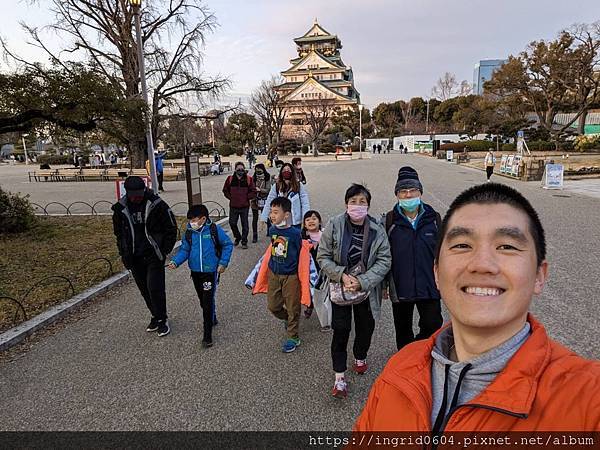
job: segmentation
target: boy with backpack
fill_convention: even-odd
[[[212,327],[216,324],[215,309],[215,301],[216,287],[219,275],[225,271],[229,263],[233,248],[233,243],[227,234],[221,227],[210,220],[208,210],[205,205],[197,205],[190,208],[187,214],[189,222],[178,253],[171,260],[168,267],[173,270],[187,260],[194,286],[198,296],[203,313],[203,323],[204,329],[202,345],[205,349],[213,346]]]
[[[414,341],[430,337],[443,323],[441,312],[440,294],[435,283],[433,267],[436,246],[441,220],[439,213],[421,199],[423,188],[416,170],[408,166],[400,168],[394,191],[398,200],[394,208],[385,215],[385,226],[390,244],[392,259],[392,266],[387,278],[388,294],[392,302],[397,350]],[[413,332],[413,316],[415,305],[419,313],[419,332],[416,336]]]

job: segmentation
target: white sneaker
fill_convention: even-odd
[[[346,398],[347,396],[348,389],[347,388],[347,384],[344,379],[340,379],[335,381],[332,393],[333,396],[337,398]]]

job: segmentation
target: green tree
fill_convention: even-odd
[[[256,139],[255,134],[258,130],[258,124],[255,116],[244,112],[231,115],[228,120],[225,130],[225,138],[228,143],[237,149],[243,149],[246,144],[250,145],[253,148],[256,144]]]

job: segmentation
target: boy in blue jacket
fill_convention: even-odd
[[[229,263],[233,248],[233,243],[225,231],[218,225],[210,221],[208,209],[204,204],[191,207],[187,214],[189,222],[178,253],[171,260],[168,267],[173,270],[187,260],[194,286],[198,295],[203,313],[203,324],[204,330],[202,346],[206,348],[213,346],[212,331],[214,316],[214,303],[218,276],[225,271]]]

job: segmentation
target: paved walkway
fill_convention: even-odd
[[[223,276],[217,300],[219,323],[215,331],[215,347],[201,350],[201,311],[186,268],[168,273],[167,283],[169,311],[173,333],[164,339],[144,331],[148,316],[140,296],[132,283],[122,286],[92,308],[75,314],[81,316],[41,340],[20,358],[0,364],[0,421],[3,430],[317,430],[350,429],[366,398],[370,386],[395,348],[390,304],[385,303],[369,355],[372,370],[364,376],[350,375],[350,397],[342,402],[329,396],[333,376],[329,354],[330,335],[319,332],[317,317],[301,322],[302,345],[294,354],[281,354],[280,347],[284,334],[279,322],[267,312],[265,296],[251,297],[242,282],[267,243],[265,238],[257,246],[235,251],[230,270]],[[600,200],[572,192],[568,198],[530,184],[498,177],[498,181],[518,187],[535,205],[547,229],[551,278],[544,295],[535,300],[533,309],[555,338],[587,357],[599,358],[600,344],[595,333],[600,310],[597,290],[600,266]],[[370,160],[305,165],[312,205],[327,218],[343,210],[343,192],[350,182],[367,182],[373,193],[372,213],[381,214],[394,203],[393,188],[398,168],[409,163],[419,170],[425,189],[424,200],[443,213],[458,192],[485,179],[482,172],[417,155],[379,155]],[[214,199],[219,198],[220,186],[208,184]]]

